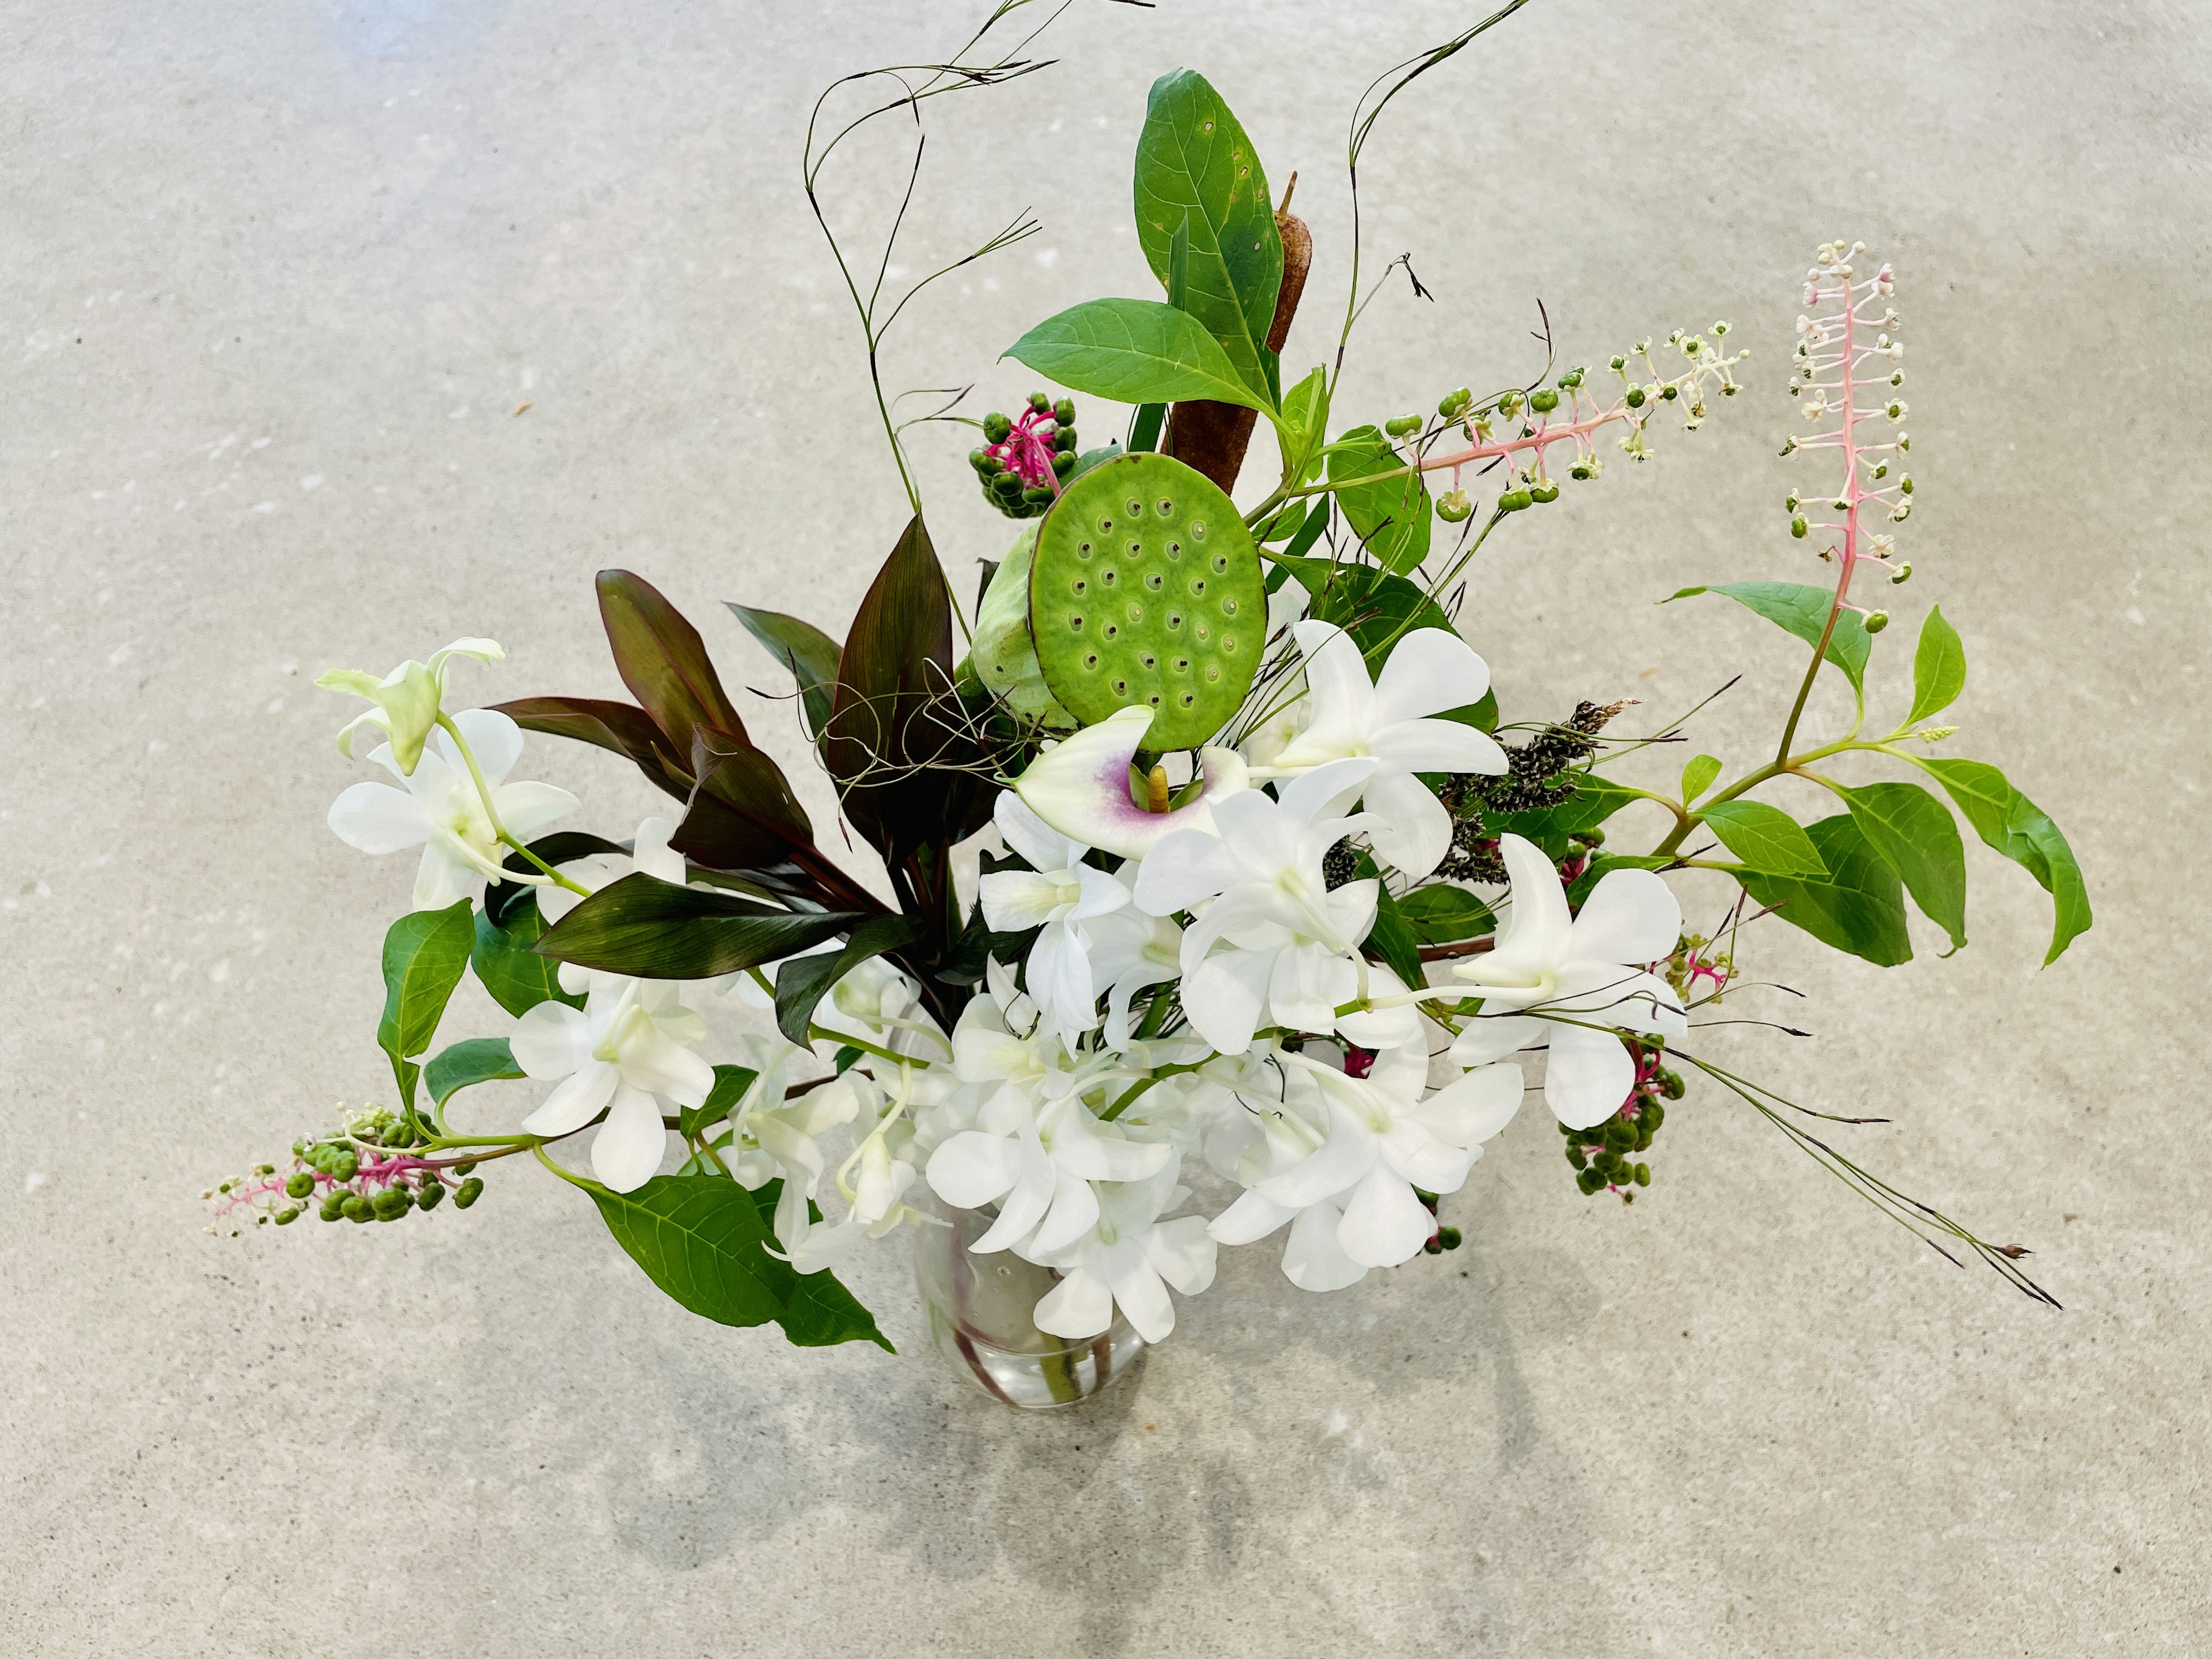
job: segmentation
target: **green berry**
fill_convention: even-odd
[[[1438,517],[1449,523],[1462,522],[1469,517],[1473,511],[1472,501],[1462,489],[1453,489],[1438,497],[1436,503],[1436,510]]]
[[[1073,471],[1078,463],[1078,458],[1070,449],[1057,452],[1053,457],[1052,465],[1054,474],[1064,478]]]
[[[465,1210],[473,1205],[484,1188],[481,1178],[472,1176],[464,1181],[454,1194],[453,1200],[457,1208]]]
[[[1625,401],[1630,409],[1641,408],[1646,400],[1646,393],[1641,386],[1631,386],[1625,394]]]
[[[1005,442],[1012,432],[1012,422],[1004,413],[995,411],[986,414],[982,421],[982,430],[988,443],[994,445]]]
[[[1649,1164],[1645,1163],[1638,1163],[1633,1169],[1633,1182],[1639,1187],[1648,1187],[1650,1182],[1650,1171]]]
[[[404,1188],[392,1186],[379,1193],[369,1203],[377,1218],[381,1221],[395,1220],[407,1212],[412,1206],[412,1200]]]
[[[1056,425],[1063,428],[1072,427],[1076,422],[1075,407],[1071,398],[1063,398],[1052,404],[1051,413]]]
[[[311,1174],[303,1170],[294,1173],[285,1182],[284,1189],[288,1196],[295,1199],[306,1198],[314,1191],[316,1184]]]
[[[1451,419],[1462,413],[1472,402],[1471,388],[1461,387],[1447,394],[1437,404],[1437,415],[1446,419]]]
[[[1555,501],[1560,493],[1559,485],[1555,482],[1547,481],[1532,483],[1529,490],[1530,499],[1538,503],[1547,503]]]
[[[441,1183],[434,1180],[427,1180],[417,1192],[416,1200],[419,1207],[426,1212],[435,1208],[447,1194],[447,1190]]]
[[[1499,511],[1510,513],[1525,509],[1532,504],[1533,497],[1531,492],[1523,488],[1504,492],[1498,498],[1497,505]]]
[[[1403,438],[1418,432],[1424,423],[1422,417],[1417,415],[1408,415],[1390,418],[1383,425],[1387,434],[1395,439]]]
[[[351,1194],[347,1196],[342,1206],[343,1212],[347,1219],[358,1224],[368,1222],[375,1218],[375,1212],[369,1200],[357,1194]]]
[[[1803,539],[1808,532],[1808,522],[1801,515],[1792,519],[1790,525],[1790,533],[1794,538]]]
[[[1547,388],[1538,390],[1530,395],[1529,401],[1531,409],[1539,413],[1547,413],[1556,409],[1559,400],[1557,392]]]
[[[1440,1229],[1436,1237],[1444,1250],[1456,1249],[1463,1243],[1463,1237],[1459,1229],[1447,1226]]]
[[[1585,1169],[1577,1178],[1577,1184],[1579,1190],[1586,1195],[1593,1195],[1603,1188],[1607,1183],[1602,1174],[1595,1169]]]
[[[1886,612],[1877,610],[1869,612],[1864,618],[1865,631],[1870,635],[1881,632],[1887,625],[1889,619]]]
[[[1049,413],[1052,406],[1051,399],[1042,391],[1035,391],[1030,396],[1028,401],[1031,410],[1041,415]]]
[[[277,1225],[288,1224],[295,1220],[302,1212],[296,1206],[289,1206],[277,1212],[274,1218]]]

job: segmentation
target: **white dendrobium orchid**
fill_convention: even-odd
[[[1334,805],[1357,793],[1376,767],[1372,759],[1346,759],[1318,766],[1285,787],[1279,801],[1252,789],[1228,796],[1214,806],[1214,830],[1182,830],[1163,840],[1144,860],[1133,887],[1137,908],[1154,916],[1203,909],[1182,940],[1182,1004],[1191,1024],[1223,1054],[1242,1054],[1263,1021],[1321,1034],[1335,1029],[1337,1007],[1362,998],[1365,969],[1356,951],[1376,918],[1378,884],[1371,878],[1328,889],[1322,856],[1337,841],[1372,823],[1370,817],[1336,817]]]
[[[340,794],[327,816],[330,828],[349,846],[376,855],[422,846],[412,902],[417,910],[445,908],[473,894],[483,880],[501,878],[503,849],[462,755],[449,734],[441,731],[418,765],[403,771],[389,744],[380,746],[370,757],[403,781],[404,789],[374,782],[356,783]],[[477,708],[452,717],[476,759],[501,825],[520,841],[579,808],[578,799],[565,790],[544,783],[504,781],[522,753],[523,735],[513,720],[495,711]]]
[[[787,1246],[788,1259],[802,1275],[821,1270],[844,1258],[863,1240],[883,1237],[915,1212],[903,1204],[903,1196],[919,1174],[893,1139],[911,1143],[910,1127],[902,1122],[908,1108],[916,1103],[915,1073],[902,1066],[896,1093],[888,1102],[873,1079],[855,1067],[817,1092],[824,1096],[847,1091],[858,1108],[852,1115],[872,1126],[841,1164],[835,1176],[838,1190],[850,1207],[839,1223],[812,1224],[799,1241]]]
[[[632,872],[641,872],[679,886],[686,883],[688,872],[685,860],[668,845],[678,826],[667,818],[652,815],[639,823],[628,861]],[[611,867],[621,854],[599,854],[558,866],[562,874],[593,892],[614,879]],[[583,901],[584,896],[562,887],[548,886],[538,890],[538,898],[540,913],[549,927],[559,921]],[[564,963],[563,973],[585,971]],[[579,983],[563,987],[575,992],[583,987]]]
[[[959,1083],[975,1087],[979,1096],[975,1115],[983,1126],[995,1133],[1005,1133],[1028,1112],[1036,1089],[1069,1058],[1060,1035],[1046,1026],[1033,1000],[1015,988],[1011,973],[994,958],[987,960],[987,994],[974,997],[960,1016],[951,1037],[954,1075]]]
[[[410,659],[381,679],[360,670],[331,670],[318,677],[315,684],[368,699],[374,706],[341,730],[337,742],[341,754],[351,759],[355,731],[366,723],[387,732],[396,769],[403,778],[412,775],[439,714],[453,658],[463,656],[486,662],[502,659],[505,653],[497,641],[466,637],[434,653],[427,665]]]
[[[785,1079],[789,1062],[809,1053],[777,1036],[742,1038],[739,1046],[742,1061],[757,1074],[728,1120],[736,1139],[725,1158],[733,1176],[749,1190],[756,1190],[775,1177],[783,1180],[772,1227],[784,1252],[795,1261],[805,1253],[811,1237],[827,1230],[811,1220],[808,1202],[819,1195],[821,1180],[830,1160],[820,1140],[830,1130],[853,1121],[860,1109],[855,1090],[836,1083],[790,1099]]]
[[[1191,1216],[1163,1222],[1158,1217],[1188,1194],[1175,1183],[1175,1170],[1164,1166],[1150,1179],[1108,1186],[1099,1192],[1097,1217],[1091,1228],[1065,1249],[1050,1254],[1023,1252],[1062,1273],[1063,1280],[1037,1303],[1032,1316],[1039,1330],[1073,1340],[1094,1337],[1109,1330],[1116,1303],[1145,1341],[1157,1344],[1173,1332],[1176,1316],[1168,1286],[1188,1296],[1203,1292],[1214,1280],[1218,1250],[1203,1217]]]
[[[1436,1219],[1415,1192],[1456,1192],[1488,1139],[1504,1129],[1519,1106],[1524,1085],[1517,1066],[1482,1066],[1424,1100],[1428,1056],[1417,1043],[1376,1054],[1365,1078],[1354,1078],[1301,1054],[1283,1056],[1294,1079],[1289,1091],[1298,1109],[1263,1127],[1257,1180],[1208,1230],[1221,1243],[1249,1243],[1291,1222],[1293,1231],[1284,1261],[1285,1274],[1304,1288],[1328,1291],[1355,1281],[1371,1267],[1394,1266],[1410,1259],[1433,1234]]]
[[[1307,693],[1282,716],[1259,730],[1244,746],[1251,781],[1293,777],[1336,759],[1370,757],[1377,764],[1363,787],[1364,805],[1375,816],[1367,834],[1378,855],[1402,873],[1418,880],[1431,872],[1449,850],[1452,825],[1449,811],[1415,774],[1424,772],[1502,774],[1508,769],[1505,756],[1492,738],[1471,726],[1429,717],[1478,702],[1490,688],[1487,665],[1457,635],[1441,629],[1415,629],[1395,643],[1377,678],[1371,679],[1358,641],[1334,623],[1307,619],[1293,630],[1304,659]]]
[[[1462,1065],[1493,1060],[1535,1042],[1548,1042],[1546,1101],[1569,1128],[1590,1128],[1620,1109],[1635,1083],[1636,1066],[1616,1033],[1686,1036],[1687,1021],[1674,990],[1647,967],[1673,952],[1682,929],[1679,901],[1656,872],[1617,869],[1600,878],[1577,915],[1571,915],[1555,867],[1541,851],[1522,837],[1507,833],[1498,848],[1511,880],[1511,899],[1493,951],[1455,963],[1452,972],[1482,999],[1481,1013],[1468,1020],[1451,1054]]]
[[[1150,812],[1132,793],[1133,758],[1152,724],[1153,710],[1133,705],[1073,734],[1040,754],[1015,781],[1015,790],[1039,819],[1068,838],[1127,860],[1143,859],[1163,837],[1179,829],[1209,826],[1213,805],[1246,787],[1246,764],[1234,750],[1210,746],[1200,751],[1203,785],[1200,796],[1168,812]]]
[[[1136,991],[1173,980],[1179,975],[1182,929],[1170,918],[1151,916],[1132,904],[1115,908],[1089,922],[1091,965],[1094,981],[1107,987],[1109,1008],[1103,1033],[1108,1048],[1126,1049],[1130,1041],[1130,1004]],[[1111,877],[1127,890],[1133,889],[1139,866],[1131,862]]]
[[[1088,846],[1049,827],[1014,793],[1000,795],[994,817],[1008,846],[1033,866],[1031,871],[1003,871],[981,878],[978,891],[986,924],[995,932],[1013,933],[1042,927],[1027,961],[1024,983],[1048,1026],[1073,1036],[1091,1029],[1098,1022],[1087,923],[1128,903],[1128,889],[1110,875],[1083,862]]]
[[[556,1000],[537,1004],[524,1014],[509,1042],[516,1063],[532,1079],[561,1079],[559,1085],[522,1123],[525,1132],[554,1137],[580,1130],[604,1109],[607,1114],[592,1147],[592,1170],[604,1185],[621,1193],[634,1190],[656,1174],[666,1146],[661,1098],[690,1108],[703,1104],[714,1085],[714,1067],[688,1047],[705,1036],[704,1021],[678,1001],[679,985],[589,970],[587,1005],[580,1011]]]

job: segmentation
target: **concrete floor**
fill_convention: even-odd
[[[854,330],[796,183],[806,101],[836,72],[944,52],[975,4],[513,6],[491,0],[255,0],[227,8],[27,0],[0,18],[0,303],[14,362],[0,404],[6,604],[0,976],[0,1652],[44,1655],[1030,1654],[2060,1656],[2203,1651],[2209,1350],[2201,1008],[2208,891],[2186,839],[2206,787],[2207,224],[2212,10],[2199,3],[1538,4],[1412,92],[1383,123],[1364,175],[1373,263],[1409,249],[1435,305],[1392,291],[1368,313],[1340,408],[1376,416],[1528,373],[1540,298],[1571,357],[1726,316],[1756,353],[1744,396],[1495,540],[1462,621],[1523,717],[1627,694],[1671,714],[1741,670],[1698,746],[1757,758],[1793,683],[1799,647],[1719,601],[1654,606],[1686,582],[1814,574],[1784,532],[1783,364],[1811,245],[1858,235],[1899,265],[1923,509],[1904,538],[1919,571],[1877,653],[1877,710],[1901,707],[1912,628],[1940,600],[1972,653],[1956,751],[1998,761],[2065,825],[2089,871],[2099,927],[2045,972],[2045,902],[2020,872],[1974,848],[1972,948],[1885,972],[1762,929],[1753,972],[1810,994],[1737,1000],[1820,1032],[1717,1031],[1712,1051],[1805,1100],[1895,1122],[1837,1133],[1897,1183],[2033,1255],[2063,1313],[1943,1264],[1710,1090],[1673,1116],[1634,1208],[1579,1199],[1540,1114],[1523,1116],[1447,1211],[1469,1246],[1322,1300],[1290,1287],[1268,1248],[1239,1251],[1133,1384],[1066,1416],[1017,1418],[928,1356],[899,1248],[850,1276],[903,1352],[806,1352],[696,1321],[652,1292],[574,1194],[518,1170],[465,1217],[210,1238],[199,1191],[379,1090],[377,943],[408,873],[337,844],[322,813],[361,772],[331,750],[345,708],[311,678],[488,633],[512,659],[460,676],[463,697],[617,690],[589,599],[599,566],[643,571],[698,619],[732,679],[776,680],[717,602],[739,597],[842,627],[904,514],[864,399]],[[893,386],[977,384],[976,408],[1011,404],[1033,377],[993,356],[1033,320],[1090,294],[1151,292],[1127,222],[1127,159],[1151,78],[1187,63],[1218,82],[1316,228],[1320,261],[1286,368],[1320,360],[1346,273],[1341,137],[1354,82],[1456,27],[1473,7],[1176,0],[1148,12],[1085,2],[1056,31],[1057,70],[939,114],[910,262],[963,250],[1029,202],[1045,234],[920,304],[889,356]],[[954,434],[916,440],[938,544],[962,582],[1008,538],[969,488]],[[654,797],[612,759],[538,740],[527,767],[585,795],[584,824],[623,834]],[[886,202],[890,149],[857,151],[831,210],[857,228]],[[822,822],[827,796],[766,703],[759,708]],[[504,1029],[471,989],[450,1030]]]

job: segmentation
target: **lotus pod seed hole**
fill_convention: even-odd
[[[1139,517],[1143,510],[1142,501],[1133,499],[1127,501],[1126,509],[1127,515],[1133,518]]]
[[[1164,518],[1172,517],[1175,505],[1170,498],[1162,497],[1158,502],[1157,510],[1160,516]]]
[[[1164,586],[1164,577],[1159,572],[1150,572],[1145,578],[1146,586],[1153,592],[1160,592]]]
[[[1224,616],[1232,617],[1237,614],[1237,603],[1234,596],[1225,597],[1221,600],[1220,608]]]
[[[1212,560],[1212,567],[1217,574],[1225,573],[1228,568],[1228,561],[1225,556],[1217,554]]]

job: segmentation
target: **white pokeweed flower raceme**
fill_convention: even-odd
[[[315,684],[368,699],[374,705],[342,730],[337,739],[340,753],[351,759],[355,731],[365,723],[383,730],[388,736],[395,770],[404,778],[413,775],[429,733],[437,724],[453,659],[462,656],[485,662],[504,659],[504,650],[495,641],[465,637],[433,653],[428,664],[409,659],[381,678],[359,670],[331,670],[318,677]]]
[[[1519,1106],[1524,1085],[1517,1066],[1486,1066],[1424,1097],[1430,1059],[1417,1042],[1376,1054],[1364,1077],[1355,1077],[1300,1054],[1283,1054],[1288,1077],[1280,1113],[1255,1114],[1243,1153],[1231,1169],[1248,1190],[1209,1227],[1214,1239],[1231,1245],[1253,1242],[1290,1223],[1293,1230],[1283,1261],[1285,1274],[1301,1287],[1322,1291],[1354,1283],[1371,1267],[1396,1266],[1419,1252],[1435,1231],[1435,1218],[1415,1190],[1446,1194],[1459,1189],[1486,1140],[1503,1130]]]
[[[491,816],[458,745],[441,730],[412,769],[403,769],[390,744],[381,745],[369,757],[398,777],[404,787],[373,782],[355,783],[338,796],[327,816],[330,827],[346,844],[374,855],[422,847],[412,899],[415,909],[441,909],[474,894],[483,881],[501,879],[501,845]],[[568,791],[544,783],[505,781],[521,754],[523,732],[509,717],[493,710],[477,708],[451,716],[480,770],[499,824],[520,841],[578,809],[580,802]]]
[[[1037,1302],[1032,1316],[1039,1330],[1077,1340],[1107,1332],[1116,1304],[1145,1341],[1157,1344],[1173,1332],[1176,1314],[1167,1287],[1190,1296],[1209,1288],[1216,1273],[1217,1245],[1202,1216],[1188,1216],[1162,1222],[1158,1218],[1188,1194],[1176,1183],[1175,1169],[1164,1164],[1150,1177],[1098,1187],[1096,1218],[1086,1232],[1054,1252],[1025,1249],[1023,1254],[1063,1273],[1062,1280]]]
[[[1560,1121],[1574,1130],[1592,1127],[1620,1109],[1636,1084],[1638,1070],[1618,1035],[1656,1033],[1676,1040],[1687,1035],[1687,1021],[1674,991],[1648,966],[1672,954],[1682,931],[1680,902],[1656,872],[1629,869],[1611,871],[1597,882],[1577,915],[1571,913],[1555,866],[1540,850],[1520,836],[1502,836],[1498,849],[1510,878],[1510,902],[1492,951],[1454,964],[1453,975],[1482,999],[1480,1012],[1467,1021],[1450,1053],[1461,1065],[1482,1065],[1540,1041],[1548,1045],[1545,1097]]]
[[[714,1068],[690,1047],[705,1037],[704,1021],[678,1000],[682,988],[678,983],[586,970],[587,1000],[582,1011],[556,1000],[537,1004],[523,1014],[509,1042],[516,1062],[531,1079],[560,1081],[550,1095],[522,1121],[526,1133],[554,1137],[572,1133],[606,1112],[591,1151],[593,1172],[602,1182],[617,1192],[632,1191],[656,1174],[666,1146],[662,1101],[695,1108],[704,1103],[714,1084]]]
[[[1379,857],[1405,875],[1418,879],[1431,873],[1450,849],[1450,815],[1416,773],[1503,774],[1508,768],[1503,750],[1489,735],[1471,726],[1431,716],[1477,702],[1490,689],[1488,665],[1455,634],[1439,629],[1415,629],[1395,643],[1377,677],[1370,678],[1360,647],[1352,636],[1334,623],[1307,619],[1296,624],[1294,635],[1304,660],[1307,691],[1284,714],[1257,731],[1243,747],[1252,782],[1293,777],[1339,759],[1368,757],[1376,763],[1359,791],[1371,820],[1366,834]]]
[[[1370,826],[1371,817],[1339,816],[1339,809],[1374,772],[1372,759],[1346,759],[1316,766],[1285,787],[1279,801],[1255,789],[1231,793],[1213,805],[1213,830],[1183,830],[1168,835],[1145,857],[1133,887],[1135,904],[1148,915],[1196,914],[1180,944],[1182,1006],[1193,1026],[1223,1054],[1243,1053],[1263,1022],[1321,1034],[1337,1029],[1337,1007],[1362,1000],[1366,969],[1357,951],[1376,919],[1379,884],[1370,878],[1329,889],[1322,866],[1324,855],[1340,839]]]
[[[1042,928],[1027,959],[1024,984],[1048,1027],[1073,1036],[1095,1027],[1097,1018],[1087,923],[1128,903],[1129,890],[1112,876],[1084,862],[1089,846],[1047,825],[1015,793],[1001,793],[995,805],[994,818],[1008,846],[1032,866],[1030,871],[1002,871],[980,878],[979,895],[986,924],[995,932],[1013,933]]]

